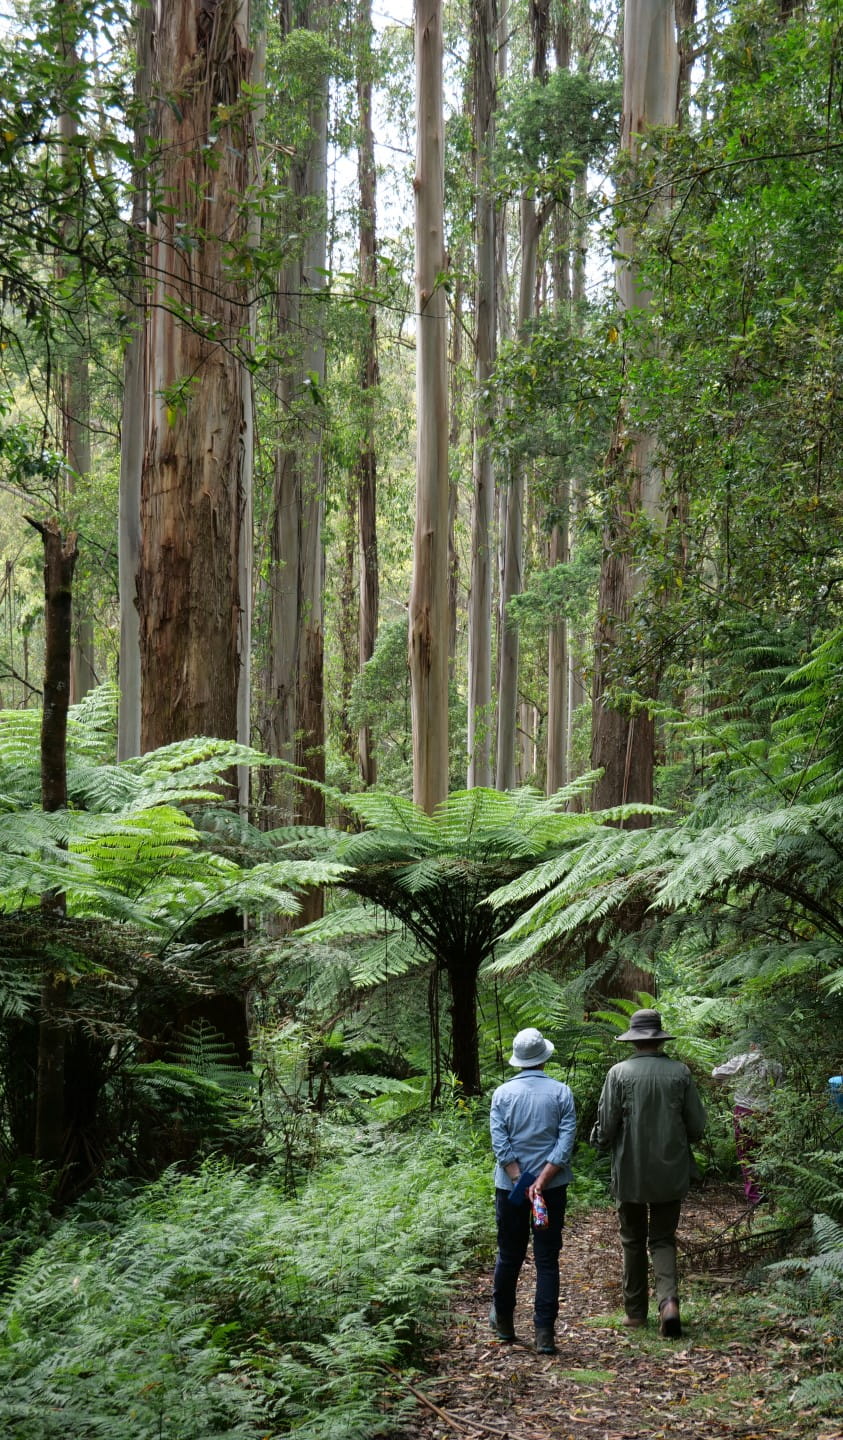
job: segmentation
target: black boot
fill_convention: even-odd
[[[497,1335],[498,1339],[505,1343],[512,1343],[516,1338],[514,1326],[514,1315],[498,1313],[493,1302],[489,1315],[489,1324]]]
[[[666,1338],[680,1338],[682,1333],[678,1300],[673,1296],[662,1301],[659,1306],[659,1330],[661,1335]]]

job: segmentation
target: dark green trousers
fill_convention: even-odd
[[[641,1319],[646,1318],[648,1306],[648,1249],[653,1265],[656,1299],[658,1304],[669,1298],[678,1297],[676,1250],[676,1232],[680,1216],[681,1200],[650,1204],[619,1202],[617,1207],[621,1242],[623,1249],[623,1286],[624,1304],[627,1315]]]

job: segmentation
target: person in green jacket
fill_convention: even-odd
[[[611,1152],[612,1187],[617,1206],[623,1257],[623,1293],[627,1324],[634,1327],[646,1325],[648,1305],[648,1248],[652,1259],[661,1334],[673,1338],[681,1335],[676,1256],[676,1236],[682,1200],[689,1189],[692,1163],[690,1145],[701,1138],[706,1126],[706,1114],[688,1066],[663,1054],[662,1044],[673,1037],[663,1031],[659,1011],[644,1009],[632,1014],[628,1030],[617,1039],[634,1044],[634,1055],[613,1066],[606,1076],[598,1107],[597,1120],[591,1135],[592,1143]]]

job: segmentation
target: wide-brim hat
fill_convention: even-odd
[[[555,1046],[549,1041],[544,1038],[539,1030],[531,1026],[521,1031],[513,1039],[513,1052],[508,1064],[516,1068],[529,1068],[543,1064],[554,1052]]]
[[[616,1037],[618,1041],[663,1041],[676,1038],[663,1030],[661,1016],[658,1011],[650,1009],[642,1009],[633,1013],[629,1021],[629,1029]]]

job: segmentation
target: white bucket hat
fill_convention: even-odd
[[[529,1027],[517,1033],[513,1041],[513,1052],[508,1064],[516,1068],[528,1068],[541,1065],[554,1053],[555,1046],[543,1037],[539,1030],[533,1027]]]

